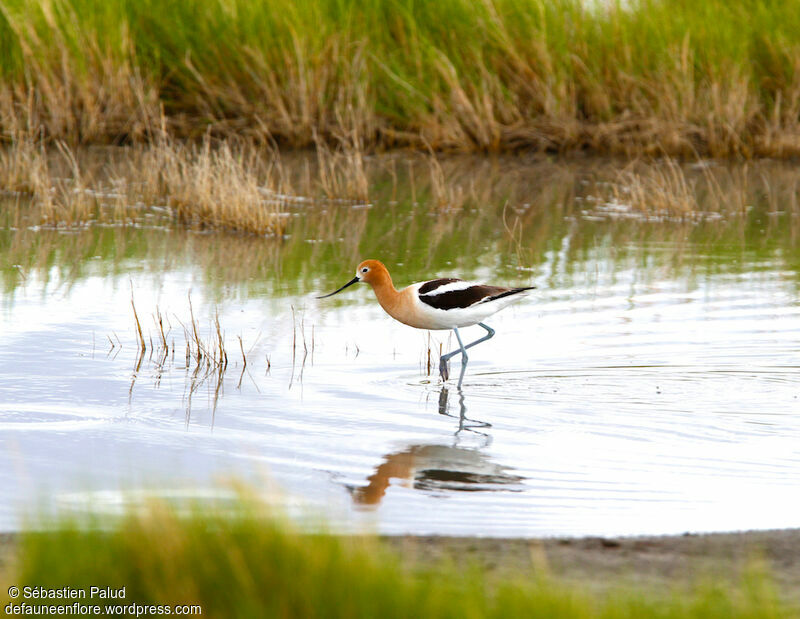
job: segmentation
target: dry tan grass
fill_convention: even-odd
[[[744,214],[753,193],[749,185],[751,181],[747,166],[734,168],[716,166],[710,162],[700,162],[693,165],[685,164],[668,157],[652,162],[635,162],[626,166],[601,194],[606,196],[605,208],[610,211],[615,209],[629,209],[639,214],[684,218],[701,218],[710,216],[735,216]],[[775,193],[771,187],[765,186],[767,193]]]
[[[134,158],[134,165],[145,173],[130,169],[132,185],[140,187],[141,196],[147,204],[166,203],[179,222],[194,227],[221,229],[246,232],[261,235],[282,233],[281,211],[285,190],[274,174],[272,166],[264,161],[253,148],[237,148],[226,142],[214,148],[208,138],[200,145],[182,145],[163,140],[153,147],[141,150],[139,157]]]
[[[469,198],[475,198],[474,183],[470,182],[471,192],[465,190],[462,184],[446,177],[445,172],[439,160],[435,154],[431,153],[426,160],[429,169],[430,187],[433,203],[440,212],[455,212],[461,209]]]
[[[44,182],[49,185],[49,171],[46,161],[46,154],[44,143],[36,140],[19,132],[16,132],[10,148],[0,148],[0,190],[15,193],[34,193],[36,187]]]
[[[145,209],[164,208],[180,223],[197,228],[223,229],[262,235],[281,234],[283,229],[283,205],[293,201],[323,200],[368,203],[369,185],[366,161],[358,140],[341,140],[336,150],[319,141],[315,165],[304,165],[306,173],[300,176],[288,169],[277,150],[241,140],[214,140],[207,136],[199,142],[182,142],[169,138],[165,130],[156,141],[121,150],[123,157],[110,150],[108,162],[98,167],[97,157],[59,142],[47,148],[45,141],[24,133],[17,135],[10,146],[0,149],[0,191],[30,195],[37,210],[38,224],[72,227],[98,221],[134,221]]]
[[[57,226],[65,222],[72,226],[82,225],[94,219],[98,203],[98,195],[90,189],[91,181],[80,167],[72,151],[62,143],[57,143],[54,151],[47,151],[42,142],[26,137],[20,137],[12,147],[0,150],[0,191],[31,195],[38,208],[38,224]]]
[[[655,164],[644,166],[640,164],[627,166],[610,185],[613,202],[622,206],[628,206],[639,212],[675,215],[679,216],[692,214],[699,210],[697,187],[698,177],[688,178],[679,162],[669,158]]]
[[[630,213],[684,217],[704,216],[711,212],[726,216],[742,215],[755,197],[777,205],[797,204],[797,196],[753,175],[746,166],[727,167],[709,162],[686,164],[670,158],[633,161],[618,171],[613,161],[577,165],[568,163],[532,166],[514,157],[474,159],[431,154],[412,158],[365,158],[359,140],[341,140],[335,150],[321,142],[315,156],[298,159],[248,141],[212,140],[209,136],[199,142],[177,142],[163,134],[155,143],[104,151],[105,157],[59,143],[49,149],[39,140],[22,136],[10,147],[0,150],[0,191],[28,194],[32,198],[29,224],[71,228],[96,222],[129,223],[140,221],[143,214],[158,214],[190,228],[228,230],[258,235],[282,235],[289,220],[286,208],[301,209],[303,204],[338,202],[365,204],[378,187],[392,186],[392,200],[398,197],[398,160],[404,172],[404,188],[412,201],[433,207],[438,217],[430,222],[436,235],[446,235],[458,222],[458,215],[466,206],[482,209],[508,204],[506,224],[513,237],[517,219],[530,216],[527,205],[534,201],[569,205],[585,190],[575,185],[580,175],[604,179],[584,195],[604,205],[609,214],[615,207]],[[356,238],[367,223],[364,217],[353,215],[344,226],[332,208],[325,216],[325,208],[317,231],[326,237]],[[377,194],[386,199],[384,188]],[[782,175],[792,177],[789,168]],[[553,184],[554,174],[562,178]]]
[[[727,218],[745,216],[756,203],[767,204],[769,213],[775,215],[786,212],[795,217],[800,213],[800,176],[791,165],[755,165],[747,163],[735,166],[721,165],[711,161],[701,161],[694,164],[683,163],[673,158],[663,158],[655,161],[636,161],[625,166],[611,182],[602,183],[592,189],[592,199],[600,204],[600,210],[610,214],[656,216],[681,219],[700,219],[708,217]]]
[[[363,151],[360,139],[341,139],[336,149],[332,149],[322,140],[317,135],[316,140],[316,149],[318,181],[318,186],[328,200],[345,200],[365,203],[369,202],[369,183],[366,171]]]
[[[73,227],[95,222],[123,222],[136,220],[146,208],[165,208],[178,222],[194,227],[234,230],[255,234],[280,234],[282,230],[281,208],[288,195],[278,175],[272,174],[277,158],[260,156],[254,148],[233,146],[226,142],[213,148],[209,139],[198,145],[187,145],[164,139],[153,145],[130,149],[122,162],[111,162],[99,171],[63,143],[58,143],[55,151],[46,149],[41,142],[22,138],[0,153],[0,190],[29,194],[37,210],[35,223],[58,227]]]

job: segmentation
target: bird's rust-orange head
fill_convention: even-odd
[[[391,280],[387,268],[379,260],[369,259],[360,263],[356,270],[356,278],[360,281],[369,284],[373,286],[384,283]]]
[[[340,288],[330,294],[318,297],[316,298],[326,298],[334,295],[348,287],[356,283],[361,282],[367,283],[374,287],[384,286],[388,283],[391,287],[391,278],[387,269],[380,261],[371,259],[363,261],[359,264],[356,270],[356,276],[350,281]]]

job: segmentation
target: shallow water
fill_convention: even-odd
[[[115,510],[147,491],[178,501],[226,495],[226,480],[241,480],[297,513],[320,514],[337,529],[400,533],[507,536],[672,533],[800,526],[795,504],[800,482],[800,275],[797,215],[766,201],[740,217],[693,223],[612,217],[586,207],[585,171],[537,164],[505,176],[511,207],[492,193],[450,211],[432,208],[422,187],[413,198],[378,194],[369,209],[341,203],[298,207],[284,240],[193,232],[161,226],[97,227],[70,233],[24,228],[0,232],[3,261],[0,319],[0,530],[18,529],[31,511],[53,508]],[[348,281],[359,258],[384,258],[398,286],[432,276],[452,275],[498,283],[537,285],[533,295],[486,321],[498,331],[494,339],[472,350],[462,393],[427,370],[427,351],[455,345],[448,333],[415,331],[384,316],[367,287],[354,287],[329,300],[313,298]],[[229,364],[224,372],[200,370],[185,355],[184,325],[190,324],[188,294],[203,337],[209,339],[215,312],[224,331]],[[147,339],[158,337],[153,317],[157,307],[165,318],[171,350],[164,359],[150,350],[139,359],[131,307],[132,292]],[[475,326],[464,331],[469,339],[483,334]]]

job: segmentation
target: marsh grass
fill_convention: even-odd
[[[678,588],[657,593],[640,591],[621,585],[604,594],[559,582],[546,571],[546,561],[534,561],[534,567],[499,576],[479,566],[442,561],[433,565],[404,560],[375,537],[301,532],[275,510],[247,496],[219,505],[181,511],[157,501],[132,509],[121,518],[59,520],[22,536],[8,581],[19,586],[36,585],[48,588],[101,586],[126,587],[126,601],[142,604],[201,604],[204,616],[221,617],[605,617],[611,619],[618,617],[788,617],[792,610],[781,602],[770,579],[759,569],[750,570],[739,583]],[[3,585],[0,599],[5,606],[7,587]]]
[[[8,135],[15,129],[42,130],[49,136],[74,142],[149,140],[160,131],[162,110],[171,134],[196,138],[210,129],[214,135],[242,136],[301,148],[322,140],[336,145],[344,135],[359,135],[365,148],[407,145],[438,150],[591,150],[630,155],[787,156],[800,154],[800,13],[794,3],[655,0],[587,3],[581,0],[453,0],[428,4],[404,0],[285,2],[247,0],[163,3],[152,0],[1,0],[0,5],[0,125]]]
[[[190,292],[187,296],[188,306],[188,318],[181,319],[177,314],[171,315],[180,328],[177,332],[183,336],[177,343],[169,315],[157,305],[151,315],[155,333],[142,325],[132,290],[131,301],[135,347],[134,369],[130,392],[146,360],[151,364],[158,384],[163,372],[175,367],[175,353],[183,351],[183,369],[187,375],[187,423],[191,408],[191,397],[202,385],[210,382],[213,393],[218,397],[229,362],[226,339],[217,310],[208,326],[204,330],[195,314]],[[116,357],[125,346],[114,333],[106,337],[110,344],[108,356]],[[242,376],[248,364],[242,337],[237,336],[241,353]]]
[[[196,315],[190,291],[187,295],[188,317],[173,313],[172,318],[157,305],[151,315],[154,330],[149,330],[147,322],[140,319],[132,290],[131,303],[135,349],[129,395],[131,399],[138,380],[144,371],[149,373],[158,388],[164,374],[176,370],[182,370],[185,374],[183,401],[185,409],[185,422],[187,429],[191,421],[194,395],[204,386],[208,389],[211,406],[211,424],[213,428],[217,404],[229,369],[228,342],[217,310],[204,328]],[[241,361],[234,356],[230,365],[240,367],[237,388],[240,388],[248,370],[248,356],[260,338],[260,333],[248,350],[241,335],[236,336]],[[106,336],[110,346],[107,352],[107,357],[116,359],[125,347],[115,333]],[[268,373],[271,363],[267,355],[265,364]],[[306,360],[304,356],[300,373],[301,379]],[[305,328],[301,326],[304,348],[305,344]],[[173,322],[181,328],[174,328]],[[312,355],[314,343],[312,335]]]

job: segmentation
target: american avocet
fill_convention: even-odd
[[[535,286],[514,288],[492,286],[450,278],[438,279],[415,283],[399,291],[394,286],[387,268],[378,260],[366,260],[359,264],[354,278],[336,291],[317,298],[327,298],[358,282],[363,282],[371,285],[379,303],[389,315],[400,322],[415,328],[430,330],[454,330],[460,348],[441,356],[439,369],[443,380],[449,379],[449,359],[458,353],[462,355],[462,367],[458,383],[460,390],[468,358],[466,350],[493,337],[496,331],[481,321],[527,294]],[[487,331],[487,335],[465,346],[462,341],[458,328],[477,324]]]

